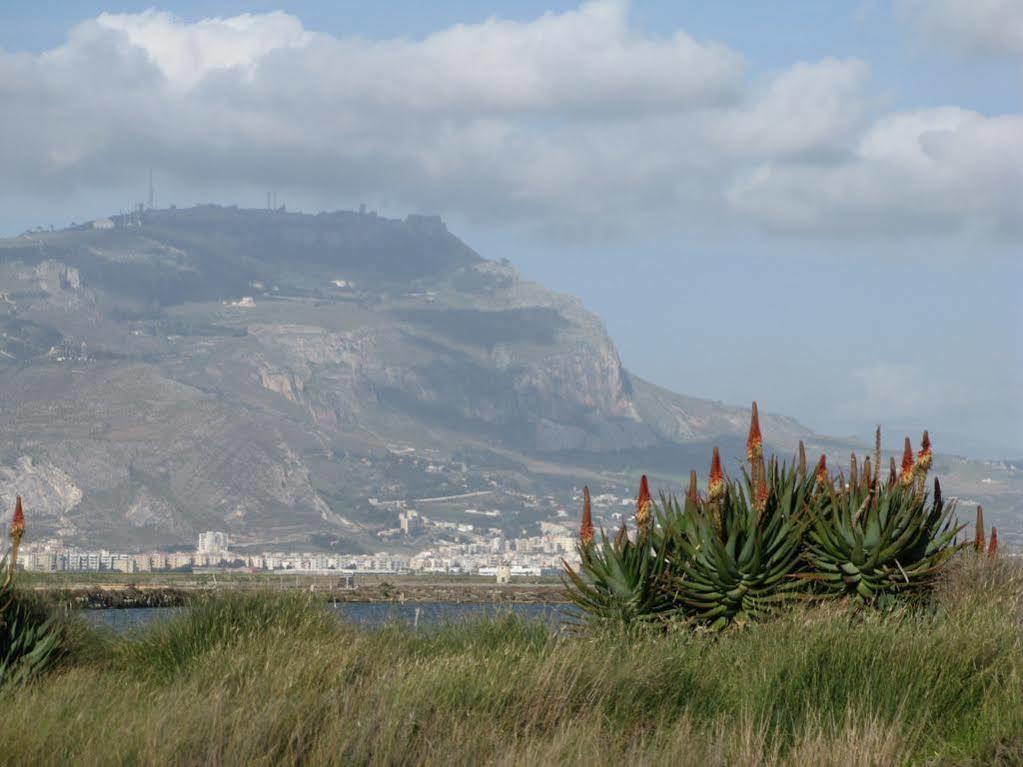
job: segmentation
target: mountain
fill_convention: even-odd
[[[201,529],[226,529],[241,545],[377,549],[387,544],[402,502],[454,523],[476,520],[469,503],[486,506],[488,525],[519,532],[575,510],[571,500],[582,481],[627,497],[640,469],[678,483],[691,466],[702,468],[714,442],[735,462],[742,457],[748,410],[670,392],[627,372],[601,321],[578,301],[522,279],[508,263],[489,262],[448,231],[439,217],[383,218],[371,213],[339,212],[314,215],[207,205],[181,210],[151,210],[0,241],[0,464],[0,499],[9,504],[16,492],[28,498],[39,533],[112,548],[191,545]],[[814,434],[790,418],[768,413],[763,423],[768,442],[788,455],[801,437],[816,450],[839,453],[850,446]],[[1014,493],[1016,479],[1008,468],[997,477]]]

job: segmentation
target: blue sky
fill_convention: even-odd
[[[1023,360],[1019,290],[1023,281],[1023,5],[1013,0],[900,0],[896,2],[566,3],[538,2],[166,2],[147,14],[145,3],[17,2],[0,5],[0,97],[13,105],[0,128],[0,167],[8,166],[9,181],[0,192],[0,233],[88,218],[123,207],[144,193],[144,167],[154,165],[161,200],[181,204],[209,200],[259,206],[271,184],[293,208],[315,210],[369,203],[386,214],[439,211],[462,237],[488,258],[508,257],[525,275],[578,296],[605,319],[629,369],[671,389],[792,414],[823,433],[868,435],[878,419],[898,431],[929,426],[940,444],[979,455],[1023,454]],[[222,22],[247,12],[249,23]]]

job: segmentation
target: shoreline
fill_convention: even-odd
[[[315,584],[282,586],[273,590],[305,592],[325,601],[359,603],[417,603],[438,602],[458,604],[566,604],[563,586],[553,584],[489,584],[477,583],[455,584],[450,583],[410,584],[371,583],[350,588],[340,588]],[[87,610],[142,608],[182,607],[199,596],[231,591],[267,591],[261,584],[239,584],[233,583],[171,586],[154,584],[125,583],[96,584],[38,585],[32,591],[54,601]]]

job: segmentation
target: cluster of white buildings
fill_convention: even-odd
[[[166,552],[154,551],[138,553],[121,553],[104,550],[88,550],[65,546],[54,541],[28,544],[21,548],[19,562],[25,570],[45,572],[109,572],[132,573],[156,571],[189,570],[195,568],[221,567],[227,564],[234,564],[237,560],[229,550],[229,539],[226,533],[211,531],[200,534],[196,552]]]
[[[205,567],[220,566],[221,557],[187,552],[151,552],[127,554],[100,550],[86,550],[50,544],[23,546],[19,555],[19,563],[25,570],[48,572],[111,572],[132,573],[159,570],[186,570],[195,567]]]
[[[238,554],[230,551],[228,534],[216,530],[201,533],[196,551],[168,553],[156,551],[128,554],[103,550],[93,551],[67,547],[53,542],[23,546],[19,562],[26,570],[49,572],[112,572],[129,573],[217,568],[229,568],[262,571],[303,572],[313,574],[341,573],[388,574],[413,573],[536,576],[560,572],[563,559],[572,562],[577,561],[576,536],[560,525],[544,525],[542,534],[534,537],[506,538],[495,532],[489,539],[478,535],[472,542],[443,544],[411,554],[380,552],[372,554],[337,554],[317,552],[264,552],[257,554]]]

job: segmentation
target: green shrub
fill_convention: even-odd
[[[757,408],[754,402],[747,448],[748,468],[739,482],[724,475],[718,450],[714,449],[706,499],[700,496],[694,471],[683,504],[673,495],[662,496],[655,524],[644,475],[636,515],[637,534],[631,539],[625,525],[611,542],[602,531],[599,544],[594,541],[588,489],[584,489],[584,510],[579,549],[579,572],[565,564],[568,597],[593,621],[626,625],[672,615],[717,629],[767,617],[800,596],[848,597],[870,606],[889,607],[898,599],[927,597],[962,544],[957,546],[954,504],[943,501],[936,478],[932,497],[924,488],[932,460],[930,439],[925,431],[919,455],[915,456],[907,437],[901,474],[893,466],[887,483],[879,481],[880,432],[878,428],[873,468],[868,457],[862,468],[853,454],[848,476],[830,474],[824,455],[813,473],[808,475],[802,442],[797,463],[789,468],[775,460],[765,461]]]
[[[581,573],[565,563],[567,595],[591,623],[630,628],[637,623],[664,616],[675,607],[672,597],[665,591],[664,568],[667,561],[663,538],[655,540],[650,534],[652,501],[647,488],[647,477],[643,475],[637,507],[637,531],[634,539],[630,538],[625,522],[612,540],[601,529],[599,543],[595,540],[592,526],[585,526],[579,545]],[[590,501],[588,487],[584,492],[584,520],[589,517]]]
[[[120,664],[136,673],[162,681],[169,681],[196,660],[216,649],[228,647],[255,636],[268,640],[283,636],[318,636],[335,629],[336,618],[328,612],[324,604],[306,595],[272,592],[232,592],[198,597],[180,615],[164,620],[134,636],[120,646],[117,655]]]

